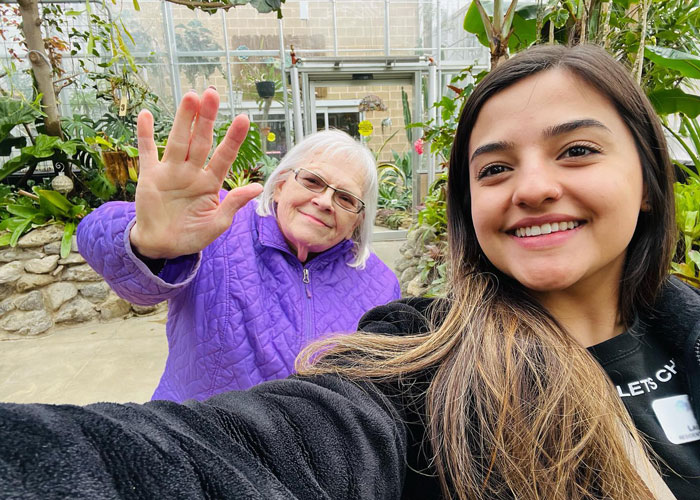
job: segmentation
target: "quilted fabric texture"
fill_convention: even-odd
[[[283,378],[292,372],[295,357],[308,342],[326,333],[356,331],[359,318],[370,308],[400,298],[398,279],[373,253],[362,270],[350,267],[352,242],[347,240],[317,256],[304,266],[290,251],[274,217],[261,217],[255,213],[256,200],[252,200],[237,213],[230,228],[199,254],[168,260],[160,273],[156,276],[134,254],[127,238],[135,220],[134,204],[123,202],[106,203],[86,217],[78,226],[77,235],[79,251],[91,266],[101,274],[118,295],[133,303],[147,305],[169,300],[169,313],[166,327],[169,349],[165,371],[152,398],[179,401],[190,399],[202,400],[224,391],[247,388],[267,380]],[[309,283],[303,281],[305,269]]]

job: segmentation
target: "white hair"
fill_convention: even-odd
[[[293,170],[306,165],[312,156],[319,155],[329,164],[341,167],[349,163],[357,165],[363,170],[364,183],[362,197],[365,204],[364,209],[359,215],[362,219],[352,235],[354,259],[347,265],[363,269],[370,254],[370,243],[377,206],[378,188],[376,161],[372,151],[343,131],[337,130],[325,130],[307,136],[287,153],[269,177],[258,199],[257,213],[262,216],[275,215],[274,193],[276,186],[287,180]]]

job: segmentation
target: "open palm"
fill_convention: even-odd
[[[153,115],[144,109],[138,116],[138,141],[140,170],[136,193],[136,223],[131,230],[130,241],[139,253],[150,258],[171,258],[199,252],[225,231],[230,225],[237,210],[262,191],[261,185],[253,184],[232,190],[223,200],[219,201],[219,193],[228,170],[235,159],[239,148],[247,133],[249,122],[244,114],[235,118],[222,141],[216,149],[209,162],[205,165],[213,140],[213,130],[219,104],[218,92],[210,88],[204,92],[201,98],[194,92],[188,92],[180,103],[162,160],[159,161],[153,134]]]

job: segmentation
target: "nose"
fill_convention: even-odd
[[[547,162],[541,160],[532,163],[528,166],[520,167],[516,181],[516,185],[512,197],[512,203],[517,206],[524,207],[538,207],[543,204],[553,202],[561,198],[562,194],[562,187],[556,175],[556,166],[547,164]]]
[[[328,211],[333,211],[333,203],[332,199],[334,192],[331,188],[327,188],[322,192],[317,194],[313,197],[312,202],[315,206],[321,210]]]

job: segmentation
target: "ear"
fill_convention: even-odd
[[[640,208],[641,213],[642,212],[651,212],[651,206],[648,200],[648,190],[646,184],[644,187],[642,200]]]
[[[279,201],[279,197],[281,193],[283,186],[286,182],[286,180],[282,180],[276,184],[273,194],[273,201],[277,203]]]
[[[359,217],[357,219],[353,227],[353,232],[361,225],[365,218],[365,211],[363,210]]]

